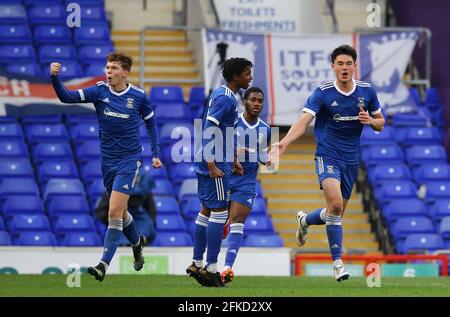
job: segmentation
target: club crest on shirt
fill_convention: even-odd
[[[364,101],[364,97],[358,97],[358,105],[356,106],[364,108],[365,106]]]
[[[126,107],[129,109],[133,109],[133,105],[134,99],[132,98],[127,98],[127,102]]]

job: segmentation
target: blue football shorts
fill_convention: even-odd
[[[232,176],[231,180],[230,201],[239,203],[248,207],[252,209],[253,204],[256,197],[256,178],[248,179],[244,176]]]
[[[128,195],[132,195],[139,174],[139,170],[141,165],[141,160],[132,159],[130,160],[124,160],[119,163],[115,165],[109,166],[102,164],[103,183],[106,189],[108,195],[110,196],[112,191],[117,191]]]
[[[228,206],[230,194],[230,189],[229,176],[220,177],[216,178],[212,178],[208,175],[202,175],[197,173],[198,183],[198,193],[200,201],[205,208],[216,209],[221,209],[223,210],[228,209]]]
[[[359,164],[349,164],[341,163],[335,160],[329,158],[316,156],[315,160],[316,164],[316,173],[317,173],[320,186],[320,189],[323,189],[321,184],[324,179],[329,178],[333,178],[338,179],[341,183],[341,187],[342,197],[347,200],[350,199],[353,187],[356,180],[357,175],[359,167]]]

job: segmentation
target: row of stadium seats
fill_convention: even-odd
[[[398,253],[406,253],[418,250],[426,250],[431,252],[439,249],[450,248],[450,168],[446,151],[443,145],[444,134],[441,125],[431,115],[440,105],[436,106],[436,89],[431,89],[427,91],[424,104],[421,103],[417,93],[416,99],[420,112],[412,113],[398,113],[392,116],[391,124],[386,126],[382,132],[376,132],[369,128],[364,129],[361,138],[361,159],[366,170],[366,178],[370,186],[376,206],[379,210],[384,225],[388,230]]]

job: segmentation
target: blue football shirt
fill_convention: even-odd
[[[359,154],[360,136],[364,125],[359,122],[358,115],[361,106],[372,115],[380,113],[381,109],[376,93],[370,84],[362,81],[354,80],[353,90],[349,92],[345,92],[339,89],[335,81],[326,82],[317,88],[308,99],[303,109],[303,111],[315,116],[316,120],[314,130],[316,141],[316,156],[328,157],[349,164],[359,164]]]

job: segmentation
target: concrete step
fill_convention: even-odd
[[[147,36],[164,37],[170,36],[177,37],[184,36],[185,32],[184,31],[174,30],[153,30],[151,31],[146,31],[145,35]],[[117,29],[112,31],[111,35],[114,36],[126,36],[130,37],[134,36],[138,36],[140,35],[140,31],[130,30],[117,30]]]

